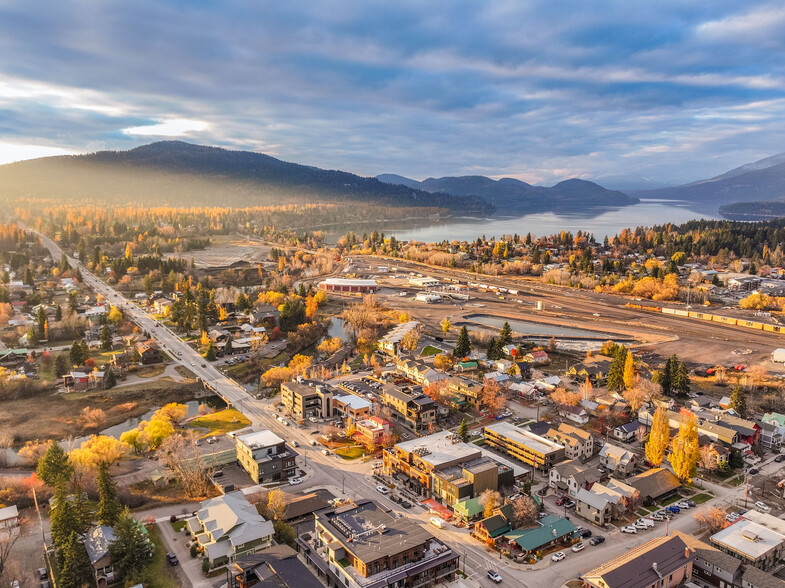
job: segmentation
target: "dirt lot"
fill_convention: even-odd
[[[204,250],[189,251],[178,256],[186,258],[192,257],[197,268],[203,268],[225,267],[237,262],[258,263],[266,261],[271,248],[249,239],[235,235],[229,236],[219,235],[211,237],[214,245]]]
[[[62,439],[94,433],[96,429],[86,428],[80,416],[81,411],[86,407],[103,409],[107,419],[100,425],[100,429],[118,424],[129,418],[139,416],[152,409],[168,402],[192,400],[202,388],[196,384],[185,384],[163,381],[158,381],[106,391],[101,390],[66,394],[54,394],[16,400],[0,402],[0,429],[13,435],[15,446],[23,445],[25,441],[36,439]]]

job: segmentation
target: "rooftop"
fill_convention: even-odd
[[[513,442],[518,443],[540,453],[546,454],[554,451],[563,450],[564,446],[554,442],[546,438],[518,428],[511,424],[506,422],[500,422],[485,427],[486,432],[489,431],[505,437]]]
[[[711,542],[753,560],[763,557],[771,551],[777,548],[785,539],[782,535],[753,521],[742,518],[741,520],[711,536]]]
[[[241,435],[237,435],[236,439],[252,449],[261,448],[284,443],[284,440],[270,430],[263,430]]]
[[[346,394],[348,395],[337,396],[333,398],[334,402],[340,402],[354,410],[360,410],[364,408],[369,408],[373,405],[366,400],[360,397],[353,394]]]
[[[469,461],[480,456],[481,452],[477,446],[464,443],[454,434],[448,431],[445,431],[396,444],[396,449],[409,453],[414,453],[423,461],[434,467],[458,461]]]
[[[354,286],[377,287],[377,282],[373,279],[359,279],[337,278],[328,278],[319,283],[322,284],[338,286]]]

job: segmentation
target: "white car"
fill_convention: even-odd
[[[755,508],[763,512],[768,512],[772,509],[764,503],[758,500],[755,504]]]
[[[635,526],[624,526],[626,527],[622,527],[621,531],[625,533],[627,533],[636,534],[638,530]]]
[[[585,544],[582,542],[580,542],[572,546],[572,551],[577,553],[577,552],[581,551],[585,548]]]
[[[497,572],[493,570],[488,570],[487,575],[491,580],[498,584],[498,583],[502,582],[502,578],[500,574]]]
[[[690,507],[689,503],[688,503],[685,501],[679,501],[681,502],[677,502],[676,505],[677,506],[682,509],[689,509]]]
[[[733,523],[734,522],[739,518],[739,514],[735,512],[731,512],[731,513],[726,514],[725,519],[729,522]]]
[[[379,485],[376,488],[377,491],[384,495],[386,495],[389,493],[389,489],[387,487]]]
[[[290,478],[289,480],[289,484],[292,485],[297,485],[302,483],[303,481],[301,478],[297,477],[293,478]]]
[[[566,557],[565,553],[560,551],[552,555],[552,561],[557,562],[562,560]]]

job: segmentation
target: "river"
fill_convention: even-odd
[[[631,206],[600,208],[572,213],[564,211],[528,214],[515,216],[499,214],[489,217],[454,217],[441,220],[425,220],[422,224],[415,221],[382,223],[343,227],[340,231],[326,232],[327,240],[333,242],[350,229],[359,235],[371,232],[375,229],[384,232],[385,236],[394,236],[400,241],[414,241],[437,242],[444,240],[471,241],[483,235],[487,237],[510,234],[545,236],[558,233],[563,230],[575,233],[579,230],[589,232],[599,241],[617,234],[625,228],[658,225],[666,223],[678,224],[695,219],[721,219],[716,213],[699,213],[689,209],[683,201],[650,199]]]

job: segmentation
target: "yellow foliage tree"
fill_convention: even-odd
[[[331,355],[336,352],[342,347],[343,343],[342,339],[338,337],[334,337],[323,340],[317,347],[317,351],[326,355]]]
[[[697,469],[697,465],[700,459],[700,449],[698,437],[698,430],[695,416],[691,414],[683,416],[678,433],[673,442],[673,449],[670,458],[671,465],[676,476],[684,482],[690,482]]]
[[[624,385],[625,389],[629,390],[633,387],[635,374],[633,357],[631,352],[628,350],[626,355],[624,368],[623,371],[623,377]]]
[[[264,386],[269,387],[279,387],[281,384],[290,380],[292,376],[292,370],[287,367],[273,367],[264,372],[261,377],[261,380]]]
[[[206,331],[202,331],[200,339],[200,343],[203,347],[207,347],[208,346],[210,342],[210,338]]]
[[[295,375],[299,375],[305,372],[312,364],[312,357],[299,354],[296,354],[290,361],[288,365],[289,370]]]
[[[658,407],[654,414],[651,429],[645,447],[646,460],[656,467],[660,466],[664,458],[665,452],[670,440],[670,434],[669,423],[666,411],[663,407]]]
[[[143,421],[139,426],[140,430],[140,441],[150,449],[157,449],[165,439],[174,434],[174,426],[168,419],[162,418],[154,418],[147,422]]]
[[[89,439],[83,442],[79,448],[73,450],[69,453],[69,457],[73,463],[77,464],[87,469],[95,469],[102,463],[112,464],[128,453],[128,445],[112,437],[104,435],[91,435]]]
[[[166,420],[173,424],[175,424],[185,419],[188,414],[188,408],[186,405],[178,403],[168,403],[156,411],[150,420]]]
[[[119,326],[123,321],[123,313],[116,307],[112,306],[107,319],[109,322],[117,326]]]

